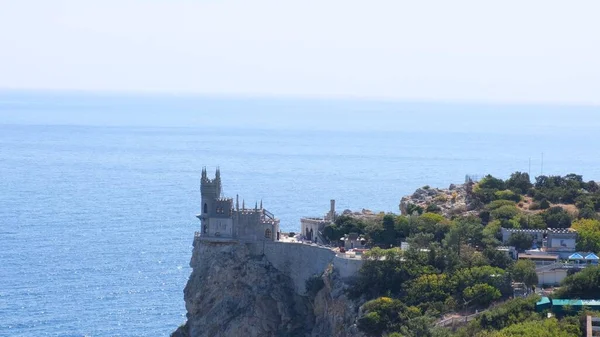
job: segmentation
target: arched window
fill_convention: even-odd
[[[208,213],[208,206],[206,202],[204,205],[204,210],[203,208],[204,213]]]
[[[271,229],[266,229],[265,232],[265,238],[271,239],[272,237],[272,233]]]

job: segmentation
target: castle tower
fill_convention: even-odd
[[[209,179],[205,167],[202,171],[201,184],[201,213],[197,216],[201,220],[202,234],[206,236],[218,236],[231,237],[233,234],[233,223],[232,219],[233,199],[221,199],[222,189],[220,174],[220,170],[217,168],[214,179]]]

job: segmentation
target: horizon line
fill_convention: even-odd
[[[54,88],[18,88],[0,87],[0,94],[9,93],[25,94],[29,93],[38,94],[60,94],[97,96],[128,97],[179,98],[221,99],[258,101],[262,100],[289,101],[324,102],[351,103],[397,104],[440,105],[463,105],[486,106],[521,107],[539,107],[566,108],[570,107],[587,108],[600,108],[600,103],[536,101],[506,101],[492,100],[458,99],[453,100],[429,98],[403,98],[345,95],[319,95],[287,94],[243,93],[244,92],[234,93],[206,92],[183,91],[137,90],[78,89]]]

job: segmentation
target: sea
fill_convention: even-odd
[[[600,180],[600,108],[592,106],[372,101],[365,100],[229,97],[174,95],[19,91],[0,92],[0,336],[167,336],[186,320],[183,290],[191,271],[189,264],[194,233],[199,229],[200,195],[199,189],[201,170],[205,166],[211,175],[220,166],[225,195],[242,199],[249,208],[259,203],[280,218],[282,231],[298,231],[302,216],[322,216],[328,211],[330,199],[336,199],[337,211],[370,209],[375,212],[399,212],[400,198],[425,185],[444,188],[453,183],[463,183],[466,175],[480,177],[488,173],[505,179],[514,171],[528,172],[532,175],[580,173],[587,180]]]

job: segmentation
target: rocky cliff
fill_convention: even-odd
[[[187,322],[173,333],[171,337],[236,336],[252,337],[257,336],[316,336],[363,337],[356,329],[355,322],[359,306],[346,298],[344,290],[347,286],[330,266],[322,271],[323,286],[316,294],[306,295],[304,289],[298,290],[298,274],[289,272],[302,256],[289,255],[288,270],[277,269],[269,260],[268,255],[261,254],[259,244],[221,243],[195,240],[193,254],[190,265],[194,269],[184,291],[187,314]],[[282,264],[280,257],[276,264]]]
[[[478,209],[482,206],[478,201],[471,197],[472,183],[457,185],[451,184],[448,189],[431,188],[427,186],[417,189],[413,194],[402,198],[399,207],[402,215],[409,215],[417,207],[421,208],[423,212],[436,212],[441,214],[446,217],[451,217],[455,215],[461,215],[476,214]]]

